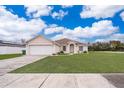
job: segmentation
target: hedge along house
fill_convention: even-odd
[[[24,49],[25,51],[25,44],[20,44],[12,42],[6,41],[0,41],[0,54],[21,54]]]
[[[45,38],[42,36],[38,36],[28,41],[26,45],[26,54],[29,55],[48,55],[57,54],[59,52],[63,51],[65,53],[79,53],[84,51],[88,51],[88,46],[86,44],[78,42],[78,41],[71,40],[66,38],[54,41],[49,40]]]

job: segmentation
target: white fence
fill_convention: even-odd
[[[0,46],[0,54],[14,54],[21,53],[23,52],[21,51],[26,49],[23,47],[18,47],[6,46]]]

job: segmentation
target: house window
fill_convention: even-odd
[[[63,51],[66,51],[66,46],[63,46]]]
[[[79,51],[83,51],[83,46],[79,46]]]

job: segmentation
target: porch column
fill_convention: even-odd
[[[70,46],[69,43],[66,47],[66,53],[70,53]]]
[[[74,53],[78,53],[78,49],[77,45],[74,44]]]

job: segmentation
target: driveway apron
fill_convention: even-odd
[[[18,57],[10,59],[0,60],[0,75],[2,75],[6,74],[6,73],[21,67],[25,65],[29,64],[41,59],[45,58],[47,56],[21,56],[23,57]]]

